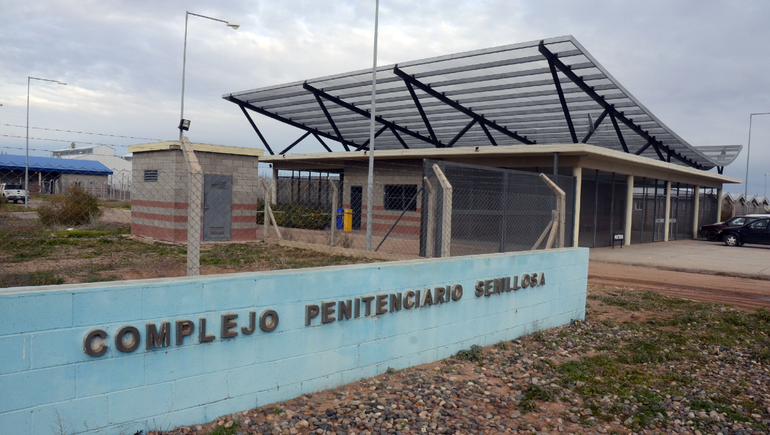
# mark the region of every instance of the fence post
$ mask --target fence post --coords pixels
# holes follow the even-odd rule
[[[442,187],[443,195],[442,201],[443,205],[442,210],[442,228],[441,251],[441,257],[450,257],[451,228],[452,220],[452,187],[438,165],[439,164],[434,164],[433,169]]]
[[[331,185],[333,192],[332,196],[331,211],[331,221],[330,244],[331,247],[335,246],[335,236],[337,213],[338,189],[336,185],[333,180],[328,181],[328,185]],[[319,184],[319,192],[320,190],[320,182]]]
[[[558,210],[554,210],[552,213],[552,222],[553,222],[551,231],[546,242],[544,249],[551,249],[555,240],[555,236],[559,231],[558,229],[560,218]],[[563,246],[558,247],[564,247]]]
[[[268,231],[270,223],[269,214],[270,205],[271,199],[271,195],[269,190],[264,185],[263,188],[265,191],[263,217],[263,242],[267,242]]]
[[[426,257],[430,258],[434,256],[435,244],[435,190],[432,184],[426,176],[423,179],[426,186],[428,195],[427,208],[426,254]]]
[[[187,239],[187,276],[196,276],[200,275],[200,255],[201,233],[201,222],[203,175],[202,169],[196,157],[187,137],[183,136],[181,142],[183,153],[188,170],[189,177],[188,194]]]
[[[273,165],[272,172],[273,180],[270,198],[271,198],[272,204],[275,205],[277,204],[277,195],[278,173],[278,169],[274,163]]]
[[[564,238],[566,214],[566,193],[544,174],[540,172],[539,176],[554,193],[558,196],[557,203],[557,208],[555,217],[558,221],[559,243],[558,247],[563,248],[564,246]],[[546,245],[546,249],[549,249],[550,241]],[[549,239],[551,241],[553,233]]]
[[[260,179],[260,181],[264,187],[266,191],[265,212],[265,225],[267,225],[265,229],[265,241],[267,237],[267,227],[269,224],[267,219],[269,217],[274,226],[274,229],[277,235],[279,240],[281,240],[282,236],[279,229],[272,211],[271,203],[270,198],[270,194],[271,188],[264,179]]]

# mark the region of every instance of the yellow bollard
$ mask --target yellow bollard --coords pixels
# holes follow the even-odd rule
[[[343,227],[344,227],[343,231],[346,232],[352,232],[352,209],[344,209]]]

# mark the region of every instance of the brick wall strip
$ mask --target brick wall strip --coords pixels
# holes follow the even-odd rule
[[[188,204],[184,202],[170,202],[160,201],[138,200],[135,199],[131,201],[132,206],[164,208],[181,209],[188,209]]]
[[[131,215],[132,219],[135,218],[147,219],[163,221],[174,222],[187,222],[187,216],[169,215],[154,213],[132,212]]]

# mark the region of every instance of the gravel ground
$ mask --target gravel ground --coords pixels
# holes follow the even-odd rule
[[[770,434],[770,315],[766,310],[747,312],[720,306],[669,298],[650,292],[591,286],[585,320],[485,348],[473,347],[443,361],[389,373],[334,389],[222,417],[206,425],[179,428],[149,434],[337,434],[491,434],[534,433],[566,434],[603,433],[632,434],[683,433]]]

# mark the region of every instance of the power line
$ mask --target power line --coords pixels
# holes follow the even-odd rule
[[[109,144],[103,143],[97,143],[89,142],[58,139],[41,138],[33,137],[28,138],[32,140],[37,140],[59,142],[75,142],[79,144],[101,145],[119,147],[127,147],[128,145]],[[23,139],[27,136],[8,135],[4,134],[0,134],[0,137],[16,138]]]
[[[33,129],[51,131],[72,133],[92,135],[109,137],[122,138],[144,140],[155,141],[159,142],[163,140],[154,138],[138,137],[126,136],[122,135],[106,134],[90,132],[68,130],[62,129],[57,129],[41,127],[35,127],[31,126],[28,128]],[[23,128],[27,127],[23,125],[9,124],[0,124],[0,125],[5,126]]]

